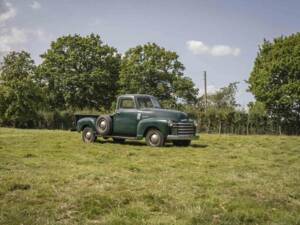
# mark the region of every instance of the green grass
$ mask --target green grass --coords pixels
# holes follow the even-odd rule
[[[293,225],[300,224],[300,137],[274,136],[256,136],[204,135],[190,147],[182,148],[169,146],[162,148],[151,148],[146,146],[144,142],[128,142],[124,145],[114,144],[109,141],[87,144],[81,143],[81,135],[75,132],[36,130],[24,130],[0,128],[0,224],[29,224],[106,224],[134,224],[138,225],[147,224],[229,224],[280,224]]]

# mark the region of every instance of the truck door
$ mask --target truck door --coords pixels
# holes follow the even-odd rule
[[[128,97],[121,97],[119,100],[117,110],[113,117],[113,135],[128,136],[136,136],[137,130],[137,111],[135,103],[134,98]]]

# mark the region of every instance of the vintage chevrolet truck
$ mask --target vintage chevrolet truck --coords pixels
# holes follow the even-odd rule
[[[112,138],[114,142],[123,143],[127,139],[135,139],[139,140],[145,138],[148,146],[159,147],[164,145],[166,141],[172,141],[175,146],[186,146],[190,145],[192,139],[197,139],[196,130],[196,122],[193,120],[188,118],[187,114],[179,111],[163,109],[161,108],[159,103],[155,97],[149,95],[133,94],[129,94],[127,95],[118,96],[115,114],[109,115],[90,115],[86,116],[82,115],[78,115],[78,120],[76,123],[76,129],[78,132],[82,132],[82,140],[87,143],[94,142],[99,135],[105,139]]]

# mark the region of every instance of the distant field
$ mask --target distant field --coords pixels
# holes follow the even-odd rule
[[[113,143],[109,141],[89,145],[82,143],[80,134],[66,131],[24,130],[0,128],[0,225],[26,224],[30,225],[37,224],[126,224],[130,225],[155,224],[231,224],[280,224],[293,225],[300,224],[300,137],[274,136],[250,136],[204,135],[190,147],[186,148],[173,147],[172,145],[162,148],[149,148],[142,142],[130,142],[123,145]]]

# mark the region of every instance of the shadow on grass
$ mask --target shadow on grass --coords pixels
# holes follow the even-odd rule
[[[197,148],[205,148],[209,146],[206,144],[191,144],[190,147]]]
[[[129,140],[122,144],[118,143],[113,142],[115,141],[109,140],[104,140],[100,139],[102,140],[98,140],[94,143],[99,144],[104,144],[106,143],[118,145],[137,146],[147,146],[146,143],[139,141],[133,141]],[[209,146],[206,144],[191,144],[190,146],[184,147],[175,146],[171,143],[173,142],[166,142],[164,147],[170,148],[168,147],[179,148],[188,148],[186,147],[193,148],[205,148]]]

